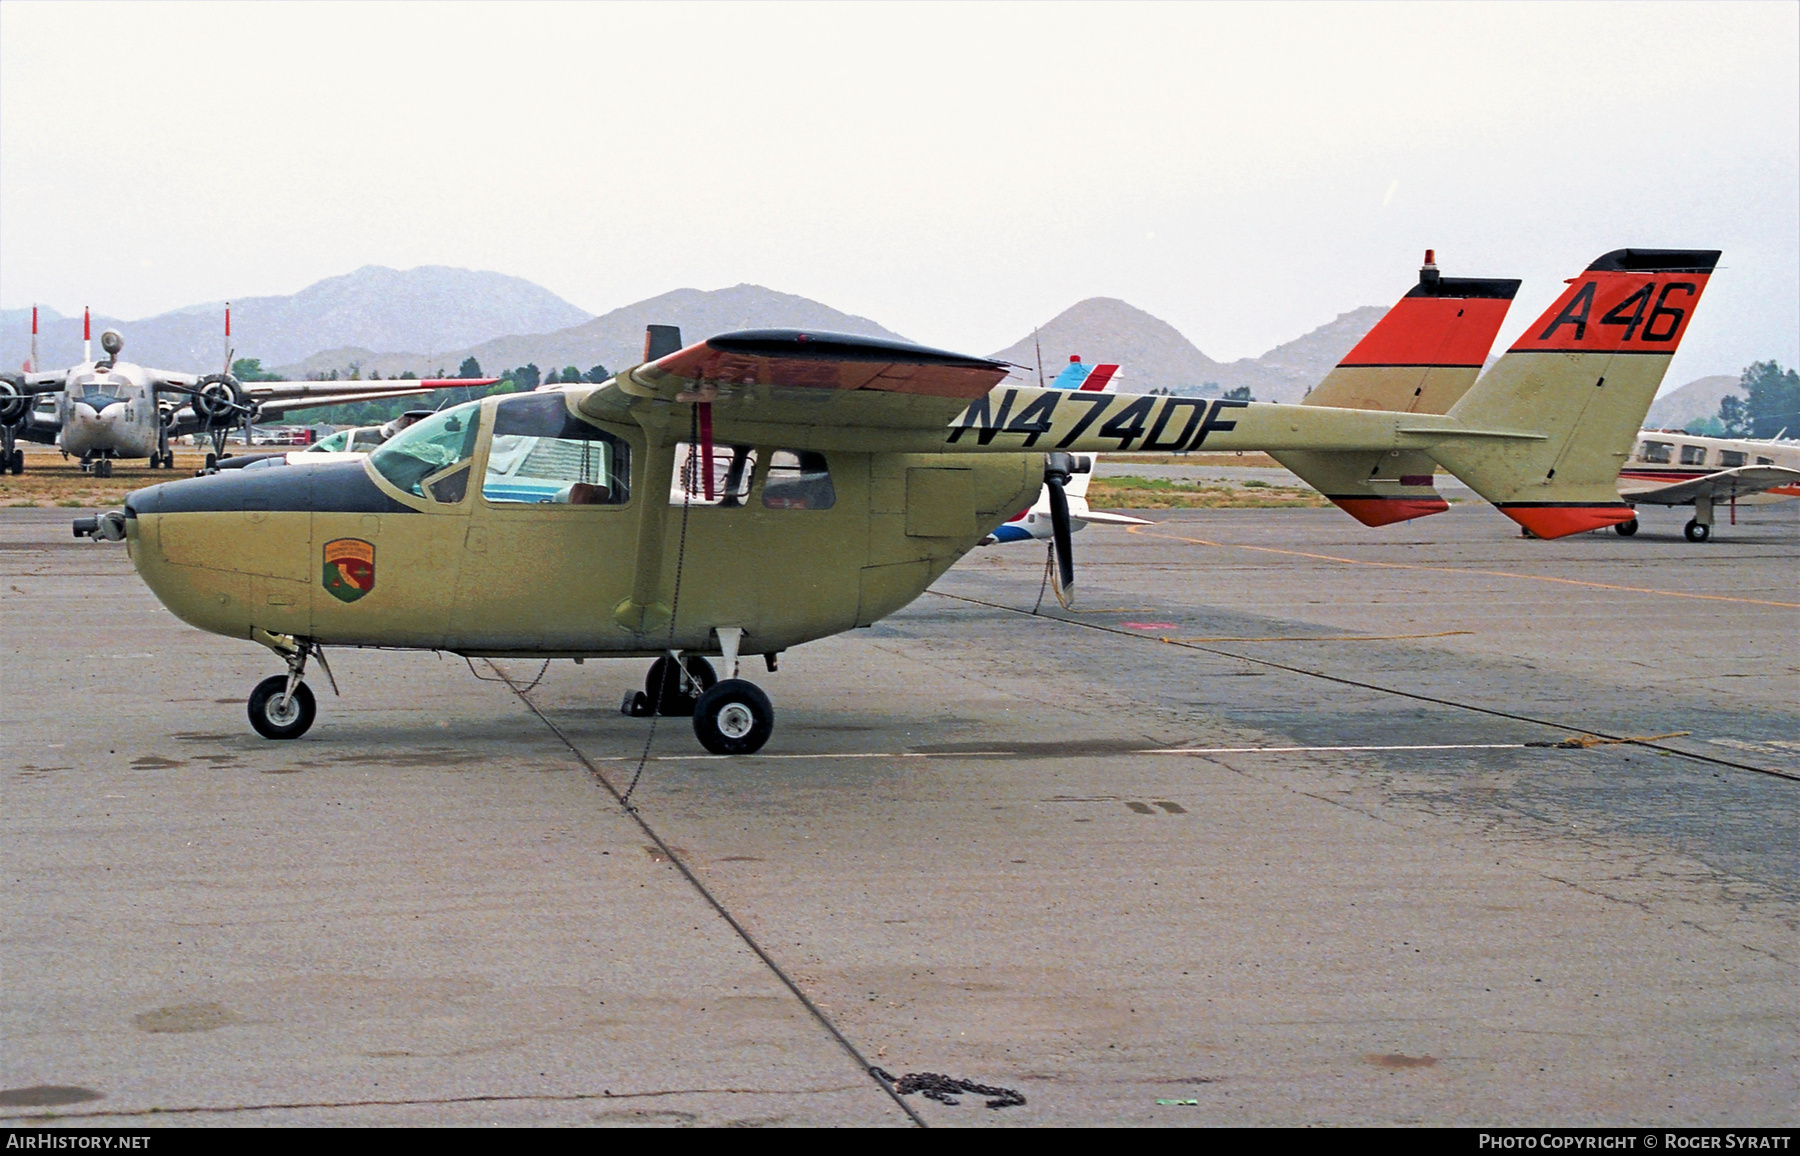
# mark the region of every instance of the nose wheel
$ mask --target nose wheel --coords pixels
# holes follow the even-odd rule
[[[752,754],[761,749],[772,733],[774,716],[771,703],[763,691],[748,681],[733,678],[719,682],[700,696],[693,708],[693,727],[698,740],[711,753],[722,755]]]
[[[276,675],[265,679],[256,686],[247,701],[249,720],[256,731],[269,740],[297,739],[308,730],[316,718],[316,701],[310,689],[304,682],[294,681],[290,690],[290,676]]]

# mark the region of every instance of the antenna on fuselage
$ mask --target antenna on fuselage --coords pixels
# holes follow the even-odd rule
[[[1036,357],[1036,367],[1040,390],[1045,387],[1045,379],[1043,370],[1041,346],[1038,327],[1034,327],[1034,349]]]

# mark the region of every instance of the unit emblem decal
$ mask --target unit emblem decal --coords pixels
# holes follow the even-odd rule
[[[323,566],[322,583],[326,591],[341,601],[348,603],[356,601],[371,591],[375,583],[375,546],[361,539],[345,538],[326,542],[323,548]]]

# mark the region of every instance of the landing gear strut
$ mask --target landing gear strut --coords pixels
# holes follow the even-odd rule
[[[692,716],[695,735],[707,750],[718,755],[749,755],[761,749],[773,732],[774,713],[769,698],[758,686],[737,677],[743,630],[734,628],[715,628],[726,678],[719,680],[710,661],[695,655],[681,656],[676,652],[655,661],[646,680],[646,691],[629,693],[622,705],[623,713],[634,717],[663,716]],[[773,655],[764,656],[770,672],[776,669]]]
[[[271,740],[295,739],[305,734],[316,718],[316,702],[312,691],[302,680],[308,658],[316,655],[336,691],[335,680],[317,643],[254,630],[253,637],[277,652],[287,664],[289,673],[264,679],[254,688],[247,702],[249,721],[258,733]]]
[[[1695,501],[1695,517],[1687,522],[1684,528],[1684,534],[1690,542],[1700,543],[1708,540],[1714,520],[1711,497],[1700,497]]]
[[[648,717],[653,714],[669,717],[687,717],[692,715],[696,700],[719,681],[711,662],[700,656],[691,655],[681,658],[679,666],[668,657],[657,658],[646,675],[644,691],[627,695],[622,712],[635,717]]]

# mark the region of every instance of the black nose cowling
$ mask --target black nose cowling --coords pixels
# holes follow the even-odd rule
[[[407,513],[417,512],[387,495],[370,478],[360,460],[251,470],[237,470],[163,483],[133,492],[126,501],[127,516],[224,511]]]

